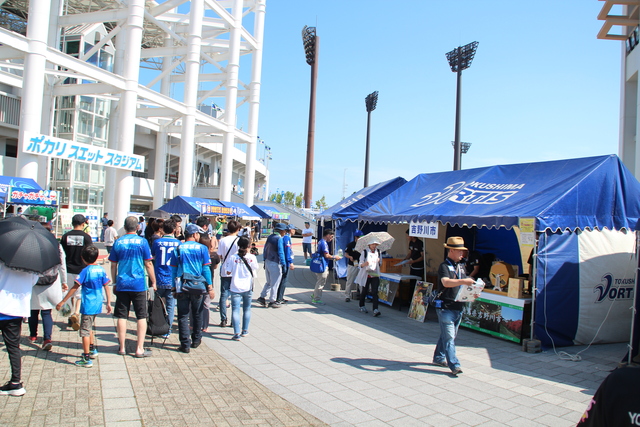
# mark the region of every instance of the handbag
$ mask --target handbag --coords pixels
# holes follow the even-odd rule
[[[320,252],[316,252],[311,256],[310,270],[315,273],[324,273],[326,270],[327,266],[327,262],[324,256]]]
[[[441,308],[442,300],[440,300],[441,294],[442,296],[443,291],[433,290],[432,292],[424,296],[423,297],[423,305],[428,305],[432,306],[436,308]]]
[[[182,273],[184,274],[180,277],[181,281],[181,292],[184,293],[197,295],[201,295],[206,293],[207,283],[205,278],[201,275],[194,275],[190,273]],[[181,261],[180,247],[176,247],[176,252],[180,261]]]

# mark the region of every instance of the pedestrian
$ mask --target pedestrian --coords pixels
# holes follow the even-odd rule
[[[185,240],[182,228],[182,219],[183,218],[178,215],[172,215],[171,219],[175,220],[176,225],[174,233],[174,237],[180,241],[184,241]]]
[[[211,222],[209,218],[203,215],[199,216],[196,220],[196,225],[197,225],[203,229],[204,233],[201,234],[211,234]]]
[[[148,309],[147,304],[147,291],[150,286],[157,291],[155,275],[150,249],[146,240],[136,233],[138,222],[135,217],[131,216],[125,219],[124,224],[125,235],[116,240],[109,256],[111,263],[111,276],[114,281],[114,291],[116,298],[114,316],[117,320],[116,326],[119,345],[118,355],[126,355],[126,340],[127,320],[132,303],[137,321],[137,339],[134,357],[150,357],[152,353],[144,348],[144,341],[147,328]],[[144,271],[146,270],[149,280],[149,286],[146,281]]]
[[[347,272],[347,276],[345,288],[345,302],[350,302],[351,298],[351,293],[354,281],[359,271],[358,265],[360,258],[360,254],[355,248],[357,241],[364,233],[360,230],[356,230],[354,233],[354,240],[347,245],[345,251],[345,256],[348,261]]]
[[[368,313],[365,304],[366,296],[370,290],[372,298],[373,317],[377,317],[381,314],[378,308],[378,291],[380,280],[380,268],[382,261],[381,255],[378,249],[380,242],[374,238],[370,240],[367,248],[363,250],[359,258],[358,265],[360,270],[355,280],[361,287],[359,303],[360,311],[364,313]]]
[[[149,239],[149,247],[151,248],[154,242],[159,239],[163,237],[165,233],[164,232],[163,225],[165,220],[160,218],[158,218],[152,223],[153,233]]]
[[[231,294],[232,310],[232,320],[234,331],[233,340],[237,340],[248,335],[251,316],[251,307],[254,279],[258,273],[258,265],[256,256],[246,253],[251,239],[243,236],[238,241],[238,249],[237,253],[229,257],[222,268],[231,278],[230,290]],[[242,308],[242,320],[239,312]]]
[[[310,226],[310,222],[305,221],[305,227],[302,231],[302,235],[303,241],[302,239],[303,252],[305,260],[312,256],[312,247],[313,231]]]
[[[52,310],[63,297],[63,292],[68,291],[67,280],[67,274],[66,259],[64,251],[60,245],[58,245],[61,263],[59,267],[48,275],[41,276],[36,283],[32,290],[31,301],[31,315],[29,318],[29,327],[30,333],[29,340],[34,343],[37,339],[38,325],[38,317],[40,316],[42,320],[43,332],[43,338],[42,349],[49,352],[52,348],[52,335],[53,327]],[[48,223],[41,223],[47,230],[51,231],[51,225]]]
[[[287,231],[282,238],[285,260],[285,266],[283,267],[283,271],[282,278],[278,287],[277,300],[280,304],[284,304],[288,302],[288,300],[284,299],[284,293],[286,289],[289,271],[295,269],[294,262],[294,256],[292,248],[291,236],[295,234],[296,227],[289,223]]]
[[[433,355],[433,364],[449,368],[455,376],[462,373],[459,360],[456,355],[455,340],[462,317],[462,313],[465,303],[454,301],[460,286],[473,284],[474,280],[466,277],[465,266],[462,261],[467,249],[464,245],[464,241],[462,237],[453,236],[448,238],[444,246],[447,250],[447,257],[438,269],[438,280],[437,284],[440,295],[436,303],[436,311],[440,325],[441,333]]]
[[[89,368],[93,366],[92,360],[98,356],[98,351],[95,342],[95,338],[93,329],[96,315],[102,312],[103,297],[106,296],[106,310],[107,314],[111,314],[111,294],[108,287],[110,281],[103,267],[95,264],[99,254],[99,250],[94,246],[88,246],[83,249],[82,256],[86,266],[79,275],[69,293],[56,305],[56,309],[59,311],[67,300],[81,288],[81,297],[82,301],[81,312],[82,316],[81,323],[80,335],[82,342],[83,351],[81,359],[75,362],[76,366]]]
[[[109,221],[108,217],[108,213],[105,212],[102,218],[101,219],[101,223],[102,229],[100,237],[100,242],[105,242],[105,233],[108,227],[109,227],[108,222]]]
[[[204,234],[200,234],[198,242],[207,247],[211,261],[210,265],[209,265],[211,273],[211,281],[212,285],[215,277],[215,270],[220,262],[220,258],[217,252],[217,247],[218,243],[217,239],[213,238],[205,232]],[[210,313],[211,299],[208,293],[205,293],[203,299],[202,324],[201,326],[202,332],[208,332],[208,330],[210,319]]]
[[[189,224],[185,229],[185,241],[173,252],[170,264],[172,268],[172,275],[177,303],[179,334],[180,345],[179,350],[184,353],[189,353],[191,348],[196,348],[201,344],[202,334],[202,323],[203,295],[207,292],[212,300],[215,296],[211,277],[209,252],[206,247],[198,242],[200,235],[206,233],[203,229],[195,224]],[[190,292],[183,287],[188,278],[203,284],[203,290]],[[190,325],[189,318],[190,310],[193,314],[194,322]],[[181,278],[177,283],[176,278]]]
[[[72,230],[64,234],[61,238],[60,243],[65,253],[67,272],[67,284],[74,284],[79,274],[85,267],[82,257],[82,251],[85,246],[94,245],[90,235],[83,231],[86,221],[86,217],[81,214],[77,214],[72,217]],[[69,325],[76,331],[80,329],[80,294],[76,292],[76,296],[72,301],[72,314],[69,318]]]
[[[224,264],[228,258],[237,252],[237,242],[239,238],[238,233],[240,230],[240,225],[236,220],[232,220],[227,224],[227,228],[230,234],[219,240],[218,253],[221,259],[221,263]],[[226,327],[228,323],[227,310],[227,301],[230,295],[230,290],[231,278],[223,269],[220,273],[220,298],[218,306],[221,320],[219,326],[222,327]]]
[[[327,260],[340,260],[339,256],[330,255],[328,244],[334,239],[334,231],[327,227],[323,232],[323,238],[318,242],[317,251],[323,257]],[[313,294],[311,298],[311,303],[317,305],[322,305],[326,304],[322,300],[322,291],[326,284],[326,281],[329,275],[329,268],[327,267],[323,273],[316,273],[316,282]]]
[[[113,225],[114,224],[113,220],[108,220],[107,224],[108,226],[104,234],[104,241],[106,250],[107,250],[108,255],[111,251],[114,243],[117,238],[118,238],[117,231]]]
[[[418,280],[424,280],[424,246],[422,241],[418,237],[414,236],[409,236],[409,230],[405,230],[409,240],[409,247],[408,245],[409,252],[403,260],[411,260],[410,269],[410,274],[421,278]],[[411,289],[415,285],[416,279],[411,279],[413,280]]]
[[[176,302],[172,290],[174,286],[170,262],[173,251],[180,245],[180,241],[174,237],[174,233],[176,224],[172,218],[163,222],[163,237],[155,240],[151,248],[151,254],[154,260],[154,271],[156,279],[156,297],[160,297],[165,299],[167,314],[167,319],[169,326],[169,331],[162,338],[167,338],[170,336],[174,318]]]
[[[260,296],[257,300],[259,304],[266,307],[277,308],[281,307],[281,303],[277,302],[277,294],[284,270],[287,264],[285,258],[283,237],[287,231],[287,225],[283,223],[278,223],[274,225],[274,233],[268,237],[265,243],[263,255],[265,264],[265,270],[266,278],[265,285],[262,290]]]
[[[140,236],[145,236],[146,225],[145,220],[143,216],[140,216],[138,219],[139,222],[138,223],[137,234]]]
[[[254,233],[254,238],[253,242],[258,242],[261,238],[261,222],[260,220],[256,220],[254,225],[254,229],[255,235]]]
[[[215,230],[216,239],[220,241],[223,236],[224,228],[224,222],[222,217],[218,217],[217,220]]]

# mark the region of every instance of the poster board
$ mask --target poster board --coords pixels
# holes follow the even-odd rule
[[[433,288],[433,284],[431,283],[421,281],[417,281],[415,287],[408,314],[408,317],[412,319],[420,322],[424,322],[426,317],[428,306],[423,304],[423,297],[430,294]]]

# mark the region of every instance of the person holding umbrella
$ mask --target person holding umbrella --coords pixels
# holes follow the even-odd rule
[[[20,342],[22,319],[29,316],[32,289],[41,274],[56,268],[60,265],[60,256],[58,243],[54,236],[39,223],[27,220],[21,217],[13,217],[0,221],[0,290],[0,329],[9,358],[11,370],[11,378],[7,383],[0,387],[0,395],[23,396],[26,392],[21,380],[21,359]]]
[[[369,287],[373,298],[373,314],[375,318],[381,315],[378,309],[378,290],[379,284],[380,268],[382,261],[381,253],[390,249],[395,239],[388,232],[371,232],[357,240],[355,250],[361,253],[358,265],[360,270],[354,282],[363,287],[361,292],[359,301],[360,311],[364,313],[369,313],[364,305]]]

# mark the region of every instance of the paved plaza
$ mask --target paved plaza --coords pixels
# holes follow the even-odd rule
[[[575,426],[602,379],[615,367],[625,351],[626,344],[592,346],[580,354],[582,361],[565,360],[551,350],[536,354],[524,353],[521,346],[461,328],[456,342],[464,373],[453,378],[448,369],[429,365],[440,330],[432,312],[424,324],[407,318],[407,309],[381,305],[381,317],[360,313],[357,301],[345,303],[341,292],[324,291],[324,307],[309,304],[315,277],[304,264],[299,243],[295,242],[296,269],[291,273],[286,297],[290,301],[280,309],[253,307],[250,334],[238,342],[232,340],[232,328],[218,328],[219,314],[212,306],[209,333],[204,334],[203,345],[187,354],[179,353],[177,332],[162,346],[162,340],[153,342],[153,357],[143,359],[118,355],[114,319],[104,314],[97,319],[97,337],[100,354],[91,370],[73,365],[82,351],[78,333],[68,328],[64,318],[54,314],[53,352],[45,352],[27,340],[28,326],[23,325],[23,380],[28,393],[22,397],[0,396],[0,425],[27,426],[183,426],[187,425],[342,426],[360,425],[425,426]],[[4,346],[0,344],[0,375],[3,382],[10,378],[8,358]],[[563,348],[574,355],[586,347]],[[132,320],[128,344],[134,350]],[[264,270],[260,269],[258,291],[264,282]]]

